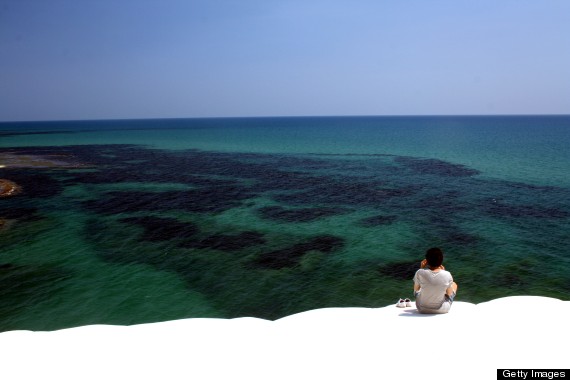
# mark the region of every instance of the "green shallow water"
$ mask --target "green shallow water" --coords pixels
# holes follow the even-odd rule
[[[85,169],[0,169],[0,178],[13,179],[29,190],[16,197],[0,199],[0,215],[10,222],[0,231],[0,329],[50,330],[93,323],[132,324],[192,317],[231,317],[250,316],[272,319],[315,308],[345,306],[380,307],[411,294],[411,278],[428,246],[441,246],[446,252],[446,266],[460,285],[458,300],[479,302],[510,295],[542,295],[569,300],[570,179],[566,172],[569,118],[502,118],[341,118],[180,120],[168,122],[138,121],[33,125],[36,132],[66,127],[66,133],[4,135],[0,140],[1,152],[32,153],[39,147],[54,154],[66,154],[90,166]],[[2,125],[2,130],[14,130],[14,125]]]

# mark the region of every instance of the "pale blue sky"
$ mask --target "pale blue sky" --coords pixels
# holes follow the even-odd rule
[[[430,0],[378,1],[176,0],[0,0],[0,121],[27,120],[254,116],[485,114],[570,114],[570,0]]]

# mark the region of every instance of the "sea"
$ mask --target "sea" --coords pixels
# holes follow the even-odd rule
[[[226,318],[253,317],[273,320],[312,309],[335,307],[385,307],[412,295],[412,278],[428,248],[441,247],[445,254],[444,264],[459,286],[456,301],[479,303],[507,296],[530,295],[570,300],[570,116],[549,116],[280,117],[17,122],[0,123],[0,178],[18,184],[20,191],[0,198],[0,331],[19,330],[49,331],[91,324],[129,325],[187,318]]]

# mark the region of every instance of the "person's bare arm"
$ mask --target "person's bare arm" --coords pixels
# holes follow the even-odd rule
[[[457,292],[457,288],[458,288],[457,284],[454,282],[452,282],[450,286],[446,289],[446,294],[451,297],[453,294]]]
[[[413,286],[414,292],[414,294],[419,291],[421,287],[420,284],[414,283],[414,288]],[[427,266],[427,260],[425,259],[423,260],[422,260],[420,264],[420,268],[423,269]]]

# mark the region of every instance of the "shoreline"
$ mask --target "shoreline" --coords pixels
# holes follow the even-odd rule
[[[39,146],[38,149],[39,153],[15,152],[8,151],[4,152],[0,152],[0,169],[13,168],[49,168],[53,169],[60,168],[82,168],[88,166],[78,162],[74,162],[75,158],[73,155],[68,154],[44,152]],[[28,152],[31,149],[27,149]]]
[[[83,163],[73,162],[75,156],[66,154],[25,154],[13,152],[0,152],[0,169],[4,169],[17,168],[15,169],[30,168],[57,169],[61,168],[65,169],[89,167]],[[14,182],[4,178],[0,178],[0,198],[18,195],[22,190],[21,186]]]

